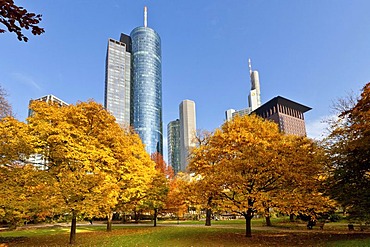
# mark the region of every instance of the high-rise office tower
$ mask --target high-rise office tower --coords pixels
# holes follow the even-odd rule
[[[132,64],[133,68],[132,81],[133,89],[132,87],[133,97],[132,101],[133,113],[133,126],[135,130],[140,136],[143,142],[146,146],[146,150],[150,153],[158,152],[163,154],[162,111],[162,85],[161,62],[161,41],[157,32],[147,26],[147,20],[145,16],[144,21],[144,27],[138,27],[133,30],[130,35],[132,40]],[[146,17],[146,7],[144,13]]]
[[[167,125],[167,129],[168,153],[168,164],[172,167],[175,174],[177,174],[180,170],[180,121],[181,120],[177,119],[173,121],[172,121]]]
[[[280,131],[286,134],[301,136],[306,136],[306,131],[304,117],[304,113],[312,109],[311,108],[293,101],[280,96],[277,96],[264,104],[253,112],[262,117],[273,121],[278,124]]]
[[[189,153],[191,148],[195,147],[195,140],[194,140],[196,133],[196,121],[195,106],[195,102],[190,100],[185,100],[181,102],[179,107],[180,119],[180,170],[185,172],[189,159]]]
[[[157,32],[147,26],[147,9],[145,6],[144,11],[144,26],[135,28],[129,35],[122,34],[119,42],[112,39],[109,40],[107,56],[105,105],[107,110],[111,112],[116,118],[118,123],[130,124],[139,135],[146,148],[146,151],[150,154],[157,152],[163,155],[162,110],[162,85],[161,62],[161,41]]]
[[[234,109],[230,109],[226,111],[225,112],[226,117],[226,121],[230,121],[231,120],[233,116],[237,115],[241,116],[248,115],[253,111],[259,107],[261,106],[261,98],[260,87],[259,76],[258,71],[252,71],[251,62],[250,58],[248,61],[250,78],[251,88],[250,92],[248,96],[248,104],[249,106],[250,107],[235,111]]]
[[[115,116],[117,123],[126,127],[130,126],[130,103],[131,97],[130,93],[131,87],[131,38],[125,34],[121,34],[120,42],[109,38],[106,58],[105,99],[105,103],[104,101],[105,108]]]

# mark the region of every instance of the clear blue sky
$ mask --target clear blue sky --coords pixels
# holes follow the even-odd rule
[[[160,34],[162,42],[163,108],[164,135],[166,139],[168,122],[178,118],[178,105],[184,98],[196,101],[197,119],[197,129],[213,130],[223,123],[225,110],[230,108],[239,109],[247,107],[247,99],[250,88],[248,66],[248,58],[252,58],[252,67],[260,73],[262,104],[278,95],[288,98],[313,108],[305,115],[309,137],[317,137],[321,130],[317,123],[323,118],[330,115],[332,102],[351,91],[358,92],[370,79],[370,0],[199,0],[185,1],[163,0],[150,1],[136,0],[55,0],[37,1],[15,0],[16,4],[43,15],[41,26],[47,31],[42,36],[31,36],[28,43],[19,42],[13,33],[0,34],[0,83],[9,93],[9,99],[19,120],[25,121],[29,99],[52,94],[69,103],[91,99],[104,103],[105,58],[108,38],[119,39],[121,32],[129,34],[133,28],[143,25],[143,6],[148,5],[148,25]]]

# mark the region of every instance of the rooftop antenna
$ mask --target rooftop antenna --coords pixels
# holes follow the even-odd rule
[[[144,6],[144,27],[147,27],[147,6]]]
[[[250,77],[252,74],[252,68],[251,64],[251,60],[249,57],[248,62],[249,69]]]

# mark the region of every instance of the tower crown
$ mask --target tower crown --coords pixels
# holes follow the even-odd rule
[[[147,6],[144,6],[144,27],[147,27]]]

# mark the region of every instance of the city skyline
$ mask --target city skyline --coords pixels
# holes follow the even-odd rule
[[[181,3],[161,0],[150,4],[146,1],[107,1],[103,4],[92,2],[67,0],[48,2],[21,2],[29,11],[44,14],[40,26],[45,27],[45,35],[31,36],[28,43],[19,42],[13,33],[0,34],[2,60],[0,64],[0,83],[9,94],[8,98],[18,119],[24,121],[27,116],[28,100],[48,94],[53,94],[70,103],[92,99],[104,104],[104,73],[107,39],[116,37],[121,33],[129,33],[132,28],[142,24],[142,7],[147,4],[151,12],[149,23],[161,35],[163,54],[163,120],[165,124],[176,118],[179,104],[183,99],[190,98],[197,102],[198,128],[212,131],[223,123],[225,110],[231,108],[242,109],[247,107],[249,87],[248,58],[252,58],[254,67],[258,69],[261,81],[262,103],[279,95],[312,107],[305,116],[308,137],[318,137],[323,130],[319,122],[332,114],[330,107],[333,101],[351,91],[358,93],[370,78],[368,67],[370,63],[370,34],[365,31],[370,24],[370,18],[366,10],[370,8],[368,1],[274,1],[235,1],[229,5],[222,1]],[[108,16],[97,21],[95,15]]]

